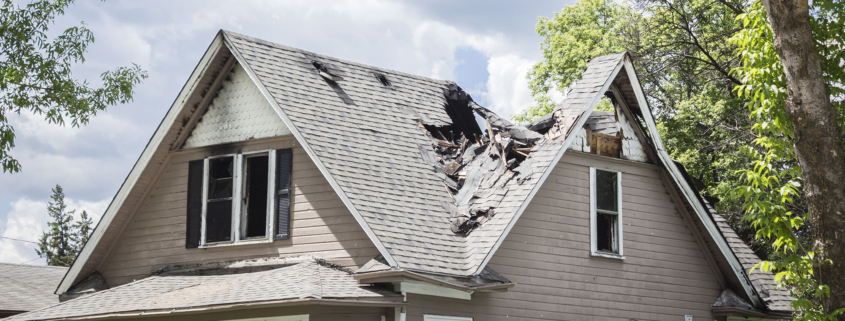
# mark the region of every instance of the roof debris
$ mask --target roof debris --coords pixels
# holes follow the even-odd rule
[[[444,208],[452,213],[451,228],[453,232],[466,236],[474,229],[482,225],[495,215],[495,209],[504,198],[507,192],[505,186],[519,171],[530,170],[530,166],[523,166],[534,146],[544,138],[541,134],[510,122],[474,102],[470,95],[454,84],[450,84],[445,91],[446,101],[445,109],[452,120],[451,124],[433,123],[420,117],[420,127],[431,140],[431,146],[420,146],[423,160],[434,168],[450,195],[452,202],[443,202]],[[486,122],[486,131],[482,131],[476,120],[476,115]]]

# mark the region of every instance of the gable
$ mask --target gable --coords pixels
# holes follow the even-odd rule
[[[184,144],[183,148],[189,148],[207,146],[263,138],[290,135],[291,131],[287,127],[240,64],[235,64],[227,79],[223,83],[205,112],[201,117]]]
[[[719,295],[722,289],[713,270],[706,260],[702,248],[693,237],[691,227],[686,224],[664,186],[659,174],[660,166],[634,162],[570,150],[565,153],[490,261],[489,266],[517,284],[514,291],[551,295],[562,302],[579,302],[567,305],[568,313],[599,316],[618,316],[646,320],[670,319],[692,314],[696,320],[713,319],[710,307]],[[590,170],[592,166],[622,172],[622,182],[625,260],[590,256]],[[530,317],[540,298],[516,296],[502,301],[512,317]]]
[[[154,183],[151,191],[116,240],[114,247],[98,268],[110,286],[114,287],[148,277],[156,270],[170,266],[231,260],[311,254],[320,256],[347,267],[358,268],[379,253],[370,240],[308,156],[291,136],[236,144],[233,148],[245,153],[269,149],[293,148],[292,187],[291,238],[268,243],[230,246],[213,248],[185,248],[187,203],[188,165],[190,161],[207,157],[219,148],[205,148],[174,152],[160,177]]]

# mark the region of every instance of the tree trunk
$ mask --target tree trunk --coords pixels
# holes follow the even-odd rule
[[[807,0],[762,0],[773,32],[775,47],[784,69],[788,94],[785,109],[792,119],[794,127],[794,150],[802,171],[802,176],[810,217],[810,228],[817,248],[822,249],[823,257],[833,261],[833,266],[825,265],[818,271],[821,282],[829,286],[831,295],[827,307],[828,312],[845,306],[845,161],[843,154],[842,130],[837,123],[837,115],[826,90],[820,56],[813,41]]]

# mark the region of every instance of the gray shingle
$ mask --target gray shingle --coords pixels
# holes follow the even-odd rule
[[[426,78],[341,60],[288,47],[230,32],[224,33],[300,132],[367,224],[400,267],[453,275],[470,275],[477,270],[542,175],[561,148],[560,142],[550,142],[532,152],[518,175],[478,202],[476,206],[497,206],[496,215],[481,229],[466,238],[451,232],[449,219],[453,214],[441,205],[442,201],[451,202],[451,198],[443,184],[442,176],[422,159],[420,149],[433,148],[430,140],[419,127],[418,118],[428,124],[451,124],[451,119],[444,107],[446,103],[445,94],[450,82]],[[598,93],[594,87],[602,85],[623,55],[595,58],[584,77],[561,108],[583,108],[582,104],[576,106],[573,101],[590,102]],[[318,61],[345,78],[334,85],[326,81],[310,66],[312,61]],[[381,73],[392,83],[392,88],[385,88],[372,74]]]
[[[25,311],[29,311],[34,310],[58,303],[58,296],[53,293],[67,271],[67,267],[40,266],[16,264],[0,263],[0,306],[0,310]]]
[[[135,313],[184,309],[207,308],[242,303],[304,299],[353,299],[357,300],[393,298],[397,301],[404,301],[400,294],[366,285],[359,285],[351,275],[351,271],[338,267],[320,258],[304,257],[303,262],[291,266],[259,272],[238,274],[195,276],[152,276],[138,281],[27,313],[14,316],[4,320],[39,320],[101,315],[117,313]]]

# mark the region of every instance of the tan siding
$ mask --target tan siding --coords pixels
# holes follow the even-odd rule
[[[454,300],[418,295],[409,295],[408,321],[423,321],[423,314],[435,314],[473,317],[478,320],[683,320],[684,315],[693,314],[696,320],[713,320],[710,307],[720,293],[720,288],[698,245],[671,200],[660,180],[657,168],[567,152],[541,188],[491,260],[489,266],[518,285],[504,293],[475,293],[472,301]],[[590,257],[589,206],[589,165],[622,171],[625,261]]]
[[[298,254],[314,254],[344,265],[358,268],[378,254],[377,249],[302,148],[296,147],[294,151],[293,178],[294,195],[292,239],[266,244],[241,245],[219,248],[185,249],[185,235],[187,184],[187,165],[189,161],[206,157],[211,150],[203,150],[175,155],[157,183],[118,240],[116,246],[101,270],[111,287],[149,276],[150,272],[169,265]],[[290,139],[247,146],[244,150],[252,150],[289,147],[295,143]]]

